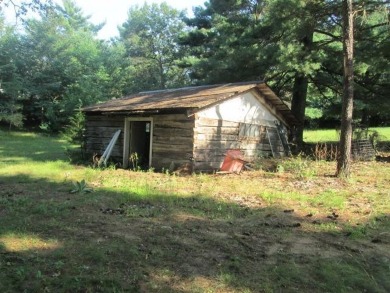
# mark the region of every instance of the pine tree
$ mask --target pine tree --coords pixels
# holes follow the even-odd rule
[[[342,120],[341,124],[340,147],[340,154],[337,161],[337,168],[336,175],[339,177],[350,177],[352,134],[353,99],[354,93],[353,89],[354,87],[354,80],[353,58],[354,40],[353,9],[352,0],[343,0],[342,6],[343,26],[343,44],[344,66],[343,64],[344,72],[344,88],[343,95],[342,112],[341,116]]]

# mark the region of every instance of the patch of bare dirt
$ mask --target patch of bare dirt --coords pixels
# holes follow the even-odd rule
[[[347,257],[362,260],[370,267],[380,259],[390,262],[390,234],[379,227],[389,221],[389,214],[373,220],[378,224],[371,227],[364,226],[373,219],[372,214],[377,206],[372,197],[384,190],[386,179],[359,177],[352,183],[327,176],[320,176],[298,179],[292,174],[269,174],[262,172],[246,172],[238,176],[210,176],[209,182],[191,182],[197,178],[179,178],[180,182],[188,180],[187,185],[178,185],[178,189],[187,189],[186,194],[195,194],[199,187],[210,186],[207,203],[196,202],[196,195],[187,198],[183,197],[178,205],[164,203],[164,198],[137,200],[128,199],[121,193],[103,194],[90,202],[81,200],[84,195],[69,195],[66,189],[41,193],[37,189],[30,192],[26,186],[1,185],[0,200],[10,200],[32,194],[37,200],[50,200],[67,203],[68,208],[74,207],[66,218],[60,215],[64,223],[62,229],[46,232],[52,237],[57,237],[77,244],[69,249],[78,250],[76,246],[107,247],[105,253],[110,256],[110,263],[106,264],[111,270],[128,271],[137,276],[132,282],[136,283],[138,292],[202,292],[214,287],[217,292],[257,291],[257,279],[290,262],[296,267],[303,268],[301,272],[308,272],[311,266],[319,261],[340,260]],[[295,199],[283,198],[285,194],[296,192],[314,198],[326,191],[339,192],[347,198],[345,207],[313,206]],[[280,201],[268,202],[261,192],[275,190],[281,195]],[[364,237],[354,237],[346,227],[361,229],[365,233]],[[136,174],[120,171],[117,176],[127,176],[132,180],[137,180]],[[225,204],[226,214],[219,214],[216,210],[219,204]],[[151,180],[166,180],[161,175],[151,174]],[[132,251],[131,259],[123,256],[128,249]],[[305,287],[307,293],[315,290],[315,283],[312,287]],[[91,181],[91,186],[98,188],[102,185]],[[354,166],[364,169],[367,165]],[[5,212],[0,208],[0,215]],[[238,183],[232,185],[233,180]]]
[[[208,277],[214,276],[223,268],[241,271],[242,269],[236,266],[244,265],[246,270],[256,272],[262,271],[259,262],[268,265],[276,265],[283,259],[293,259],[299,262],[307,263],[319,259],[335,259],[350,255],[370,257],[375,254],[390,259],[390,236],[386,233],[379,233],[376,241],[350,239],[347,235],[338,235],[320,232],[309,229],[319,224],[314,221],[334,223],[337,219],[336,214],[329,213],[332,218],[323,215],[315,220],[294,210],[282,210],[274,213],[250,215],[244,219],[237,219],[230,221],[211,219],[178,211],[171,214],[140,218],[134,217],[127,221],[123,214],[106,214],[96,211],[95,220],[80,227],[88,237],[95,238],[96,243],[102,243],[115,239],[120,239],[136,247],[145,262],[146,267],[156,261],[164,261],[164,266],[175,272],[176,276],[160,279],[161,275],[155,275],[155,282],[169,283],[168,287],[185,286],[190,276],[196,276],[204,281],[196,284],[200,287],[202,283],[209,284]],[[147,292],[151,288],[148,283],[142,283],[143,292]]]

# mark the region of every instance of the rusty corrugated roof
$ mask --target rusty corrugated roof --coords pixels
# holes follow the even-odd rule
[[[208,106],[252,90],[256,91],[265,98],[267,102],[271,105],[291,124],[296,124],[296,119],[292,114],[288,106],[279,98],[275,94],[264,82],[244,82],[240,83],[234,83],[214,85],[190,87],[147,92],[143,92],[118,99],[114,99],[103,103],[83,108],[83,112],[94,113],[108,113],[115,112],[120,113],[143,112],[165,110],[184,109],[193,110],[202,109]]]

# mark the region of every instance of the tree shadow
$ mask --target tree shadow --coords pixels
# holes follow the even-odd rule
[[[93,193],[69,194],[69,183],[54,183],[44,179],[37,180],[26,175],[21,176],[0,176],[0,263],[3,275],[0,279],[0,292],[18,291],[87,292],[268,292],[276,291],[291,292],[355,291],[385,292],[390,290],[390,282],[387,277],[390,257],[388,239],[384,236],[375,243],[364,238],[352,238],[345,222],[339,219],[324,218],[322,223],[340,226],[339,231],[330,233],[324,230],[307,215],[303,216],[295,212],[276,205],[267,206],[260,203],[250,206],[244,197],[233,201],[211,198],[201,192],[180,198],[168,191],[154,190],[142,190],[130,192],[99,188]],[[376,219],[376,231],[382,231],[390,226],[389,214],[380,219]],[[14,236],[14,245],[24,245],[23,249],[9,249]],[[41,243],[58,244],[48,249]],[[368,224],[362,228],[370,229]]]

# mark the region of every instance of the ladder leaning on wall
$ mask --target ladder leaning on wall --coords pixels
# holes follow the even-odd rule
[[[288,143],[287,136],[285,129],[280,123],[275,122],[275,123],[277,127],[278,133],[283,146],[284,150],[286,156],[291,156],[291,151]]]
[[[284,129],[281,125],[275,122],[276,126],[277,127],[266,127],[266,131],[268,140],[270,145],[272,156],[275,158],[279,158],[283,156],[283,155],[290,156],[291,152],[288,144]],[[281,147],[283,150],[282,152],[280,149]]]

